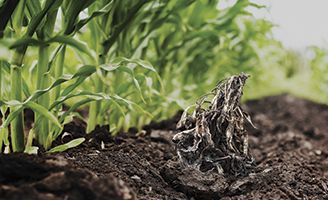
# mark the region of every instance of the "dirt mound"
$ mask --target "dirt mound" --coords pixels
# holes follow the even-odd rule
[[[134,193],[125,186],[124,182],[109,174],[101,177],[86,169],[75,169],[70,166],[68,160],[61,156],[53,156],[49,157],[45,156],[38,157],[19,154],[13,154],[9,155],[1,155],[0,160],[0,199],[35,200],[42,199],[52,200],[63,199],[81,200],[94,199],[135,199]]]
[[[328,139],[328,106],[318,104],[286,95],[281,95],[248,102],[243,107],[250,114],[257,129],[249,128],[249,142],[251,153],[255,158],[257,166],[251,173],[243,177],[229,177],[208,172],[203,173],[182,167],[178,162],[175,149],[171,140],[176,131],[172,128],[177,121],[178,117],[160,124],[152,124],[146,127],[148,134],[137,136],[131,133],[123,134],[115,138],[107,138],[99,132],[107,132],[106,128],[99,128],[91,142],[83,144],[79,147],[60,154],[52,155],[29,156],[16,154],[0,156],[0,199],[145,199],[272,199],[328,199]],[[98,142],[106,138],[104,149]]]

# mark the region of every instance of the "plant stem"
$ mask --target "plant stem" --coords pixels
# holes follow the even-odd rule
[[[66,45],[62,45],[64,46],[61,46],[60,52],[58,53],[58,57],[56,58],[55,65],[53,68],[52,73],[55,80],[56,80],[62,76],[63,74],[64,64],[66,49]],[[54,102],[60,95],[61,90],[61,86],[59,84],[51,93],[50,102]],[[60,109],[60,106],[57,106],[55,109],[55,111],[56,115],[57,115]]]
[[[90,105],[89,112],[89,116],[87,126],[87,133],[89,133],[94,130],[98,122],[98,115],[101,109],[101,101],[95,101],[97,102],[92,102]],[[103,92],[103,84],[101,78],[97,78],[96,76],[95,83],[95,91],[98,92]],[[105,59],[101,56],[99,56],[98,61],[98,65],[104,64],[105,63]]]
[[[38,57],[39,57],[38,61],[37,72],[37,89],[43,89],[49,86],[49,80],[48,67],[49,55],[48,50],[49,52],[48,46],[40,46],[39,49]],[[46,149],[50,148],[51,143],[50,141],[50,145],[48,141],[48,136],[50,133],[49,124],[48,120],[45,119],[40,115],[36,113],[35,118],[37,132],[36,136],[39,143]],[[49,93],[45,93],[38,99],[38,103],[46,108],[50,107],[49,106]]]
[[[12,148],[14,152],[22,152],[24,149],[24,128],[23,126],[24,122],[23,117],[23,113],[21,113],[12,121],[11,126],[11,138]],[[21,66],[13,65],[11,67],[11,99],[14,100],[22,101],[22,83]],[[11,112],[13,112],[18,108],[11,108]]]
[[[0,100],[2,100],[2,74],[3,70],[2,70],[4,66],[4,63],[1,59],[0,64]],[[0,153],[2,153],[3,141],[4,133],[3,135],[3,130],[0,130]],[[0,117],[1,123],[2,125],[3,121],[5,113],[2,113],[2,109],[0,109],[1,119]]]
[[[16,49],[11,60],[11,89],[10,96],[11,100],[22,101],[22,75],[21,73],[23,60],[27,47],[23,46]],[[11,140],[12,148],[13,152],[22,152],[24,149],[24,124],[23,111],[17,115],[17,116],[11,123],[10,129],[11,131]],[[19,2],[13,16],[13,25],[17,34],[21,33],[21,27],[24,15],[24,11],[26,2],[25,0]],[[9,112],[14,112],[17,108],[12,107]]]
[[[5,62],[4,64],[4,61],[0,60],[0,100],[2,100],[2,74],[4,66]],[[0,111],[1,113],[1,109]]]
[[[49,45],[40,45],[38,54],[37,77],[37,85],[36,89],[41,90],[47,88],[51,83],[49,67]],[[52,139],[51,124],[48,119],[44,118],[39,114],[35,115],[36,130],[35,134],[38,141],[47,151],[50,148],[52,143]],[[44,40],[50,37],[53,33],[56,20],[57,16],[58,9],[46,13],[46,21],[44,25],[37,33],[39,39]],[[51,96],[48,92],[39,97],[37,101],[38,104],[48,109],[50,104],[50,100]]]

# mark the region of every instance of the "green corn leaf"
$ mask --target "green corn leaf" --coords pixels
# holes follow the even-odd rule
[[[252,2],[251,1],[249,5],[258,9],[267,8],[267,6],[265,5],[260,5]]]
[[[22,88],[24,94],[26,94],[24,95],[28,97],[31,96],[31,91],[30,93],[29,87],[26,81],[23,79],[22,82]]]
[[[152,114],[151,114],[142,108],[142,107],[135,103],[129,100],[123,98],[115,94],[115,95],[112,96],[112,98],[118,100],[116,101],[121,101],[128,105],[128,106],[137,110],[137,111],[145,114],[151,118],[153,117]]]
[[[59,85],[63,84],[63,83],[75,78],[79,79],[74,83],[70,85],[62,92],[62,96],[64,96],[68,94],[85,80],[85,78],[86,78],[96,71],[96,67],[95,66],[87,65],[86,66],[82,66],[74,75],[64,75],[55,81],[52,85],[45,89],[36,91],[36,92],[31,95],[25,102],[25,103],[31,101],[32,101],[38,98],[45,93],[50,91],[52,89]]]
[[[65,25],[65,29],[64,34],[66,35],[70,35],[75,29],[75,24],[78,18],[80,13],[86,8],[90,6],[91,4],[95,2],[95,0],[81,0],[79,1],[69,1],[68,5],[66,6],[65,4],[66,9],[67,9],[65,18],[67,19]]]
[[[129,59],[128,61],[133,63],[133,62],[144,68],[154,72],[157,73],[157,72],[153,66],[148,62],[140,59]]]
[[[144,103],[146,103],[145,99],[144,99],[142,91],[140,85],[138,81],[134,76],[133,78],[133,82],[138,91],[138,92],[140,96],[140,97]]]
[[[0,70],[4,70],[6,73],[10,73],[10,63],[8,61],[2,60],[1,59],[2,64],[1,67],[2,69]]]
[[[50,71],[50,69],[55,61],[55,60],[60,52],[61,52],[64,47],[67,47],[64,45],[59,45],[51,54],[49,60],[49,65],[48,63],[49,69],[48,71]]]
[[[53,37],[48,40],[47,39],[47,43],[51,43],[56,42],[56,43],[65,44],[77,49],[78,50],[86,54],[91,57],[93,57],[92,52],[91,52],[86,44],[86,43],[76,40],[73,38],[69,36],[62,35],[58,35],[54,37]]]
[[[120,66],[116,69],[118,69],[122,71],[124,71],[128,73],[133,76],[134,76],[133,69],[132,69],[129,67],[124,66],[123,64],[128,63],[132,63],[137,65],[145,69],[152,71],[155,75],[160,84],[162,91],[164,91],[164,85],[162,80],[160,76],[154,67],[149,62],[139,59],[131,59],[123,57],[119,57],[121,58],[117,58],[112,62],[117,63],[115,64]]]
[[[22,111],[24,107],[29,106],[34,106],[33,101],[38,98],[45,93],[49,91],[53,88],[63,83],[72,79],[72,77],[78,78],[78,80],[74,83],[67,87],[63,92],[63,94],[68,94],[79,85],[81,84],[86,77],[84,76],[91,75],[93,70],[94,72],[96,68],[96,67],[85,66],[80,68],[80,69],[75,75],[71,76],[64,76],[58,79],[49,87],[45,89],[41,90],[39,90],[34,93],[24,102],[23,103],[15,100],[9,101],[8,102],[0,101],[0,106],[3,105],[7,105],[11,107],[18,107],[18,109],[11,113],[9,115],[2,125],[2,127],[7,127],[12,120]],[[50,112],[47,110],[46,116],[50,119],[52,118],[52,122],[56,124],[57,126],[61,123],[57,123],[51,115],[49,115]],[[43,109],[36,105],[35,108],[40,110],[41,111]]]
[[[83,143],[85,140],[85,138],[79,138],[75,139],[65,144],[60,145],[53,148],[48,151],[47,152],[47,153],[51,153],[62,152],[68,150],[68,149],[76,147]]]
[[[25,102],[33,101],[40,97],[42,95],[48,92],[55,87],[61,84],[70,80],[71,80],[72,76],[68,75],[65,75],[55,81],[52,85],[47,88],[42,90],[38,90],[29,97]]]
[[[41,2],[39,1],[34,1],[28,0],[26,3],[27,9],[31,18],[36,17],[38,13],[40,13],[42,9],[41,4]]]
[[[117,68],[117,70],[122,71],[128,73],[132,78],[134,75],[134,73],[133,69],[130,68],[130,67],[122,65],[121,64],[119,68]]]
[[[95,72],[96,72],[96,67],[93,65],[85,65],[81,67],[77,70],[77,71],[73,76],[72,78],[77,78],[75,77],[83,76],[87,77],[91,75]]]
[[[87,99],[84,99],[78,102],[74,103],[75,104],[68,109],[70,110],[65,111],[61,117],[60,117],[59,121],[63,123],[64,123],[67,117],[73,112],[75,112],[75,110],[83,105],[84,105],[91,102],[95,100],[96,99],[89,98],[85,98]],[[61,131],[60,129],[54,129],[54,133],[52,137],[53,137],[52,139],[54,140],[60,135]]]
[[[126,114],[122,106],[114,99],[113,98],[111,102],[112,102],[119,110],[122,116],[125,117],[126,115]]]
[[[150,77],[149,77],[142,73],[138,73],[135,77],[139,80],[143,79],[145,83],[146,84],[144,85],[148,87],[142,90],[146,90],[147,89],[147,90],[152,92],[154,94],[159,95],[159,92],[157,91],[156,90],[153,86],[153,79]],[[148,97],[151,101],[151,95],[150,95]]]
[[[21,0],[18,4],[12,16],[11,17],[11,22],[12,26],[16,31],[20,32],[23,24],[22,24],[24,16],[24,12],[26,4],[26,0]]]
[[[48,12],[49,13],[56,11],[58,9],[59,9],[63,2],[63,0],[54,0],[56,1],[52,0],[46,0],[45,7],[49,7],[48,6],[47,4],[49,4],[50,8]]]
[[[94,11],[90,16],[77,22],[75,25],[75,31],[78,31],[91,20],[94,18],[110,12],[112,8],[113,0],[112,0],[107,4],[102,8],[102,9]]]
[[[5,128],[8,127],[12,120],[13,120],[19,115],[20,115],[23,110],[24,107],[22,105],[18,105],[20,106],[17,106],[17,110],[14,110],[16,111],[10,113],[1,126],[1,128]]]
[[[60,104],[64,103],[67,100],[76,97],[85,97],[84,99],[79,102],[77,102],[67,111],[64,113],[67,115],[75,110],[79,107],[84,105],[87,103],[94,101],[98,101],[102,100],[103,101],[107,101],[113,103],[119,110],[124,117],[125,115],[125,114],[124,110],[120,104],[113,98],[112,97],[102,93],[96,93],[84,91],[83,91],[76,94],[70,94],[66,96],[62,96],[51,105],[51,108],[53,108]]]
[[[93,101],[95,101],[95,99],[87,98],[82,100],[78,102],[77,102],[72,106],[71,106],[69,110],[64,113],[60,118],[59,120],[63,122],[68,115],[72,112],[75,111],[78,107],[82,107],[81,106]]]
[[[58,97],[56,101],[51,104],[50,109],[51,110],[59,105],[63,104],[65,101],[75,97],[82,97],[86,95],[89,95],[89,92],[83,91],[76,94],[73,94],[71,93],[67,95],[63,96],[60,96],[59,99]]]
[[[100,68],[101,69],[105,71],[110,72],[115,70],[119,68],[121,66],[118,64],[103,64],[99,66]]]
[[[156,72],[155,68],[148,62],[140,59],[131,59],[123,57],[119,58],[117,58],[113,61],[116,63],[124,63],[122,62],[132,63],[136,64],[142,67],[151,71]]]
[[[32,37],[35,32],[37,28],[37,27],[41,27],[43,26],[42,22],[47,13],[53,8],[58,8],[58,1],[56,0],[47,0],[45,5],[43,9],[40,12],[36,13],[38,14],[34,13],[35,16],[32,16],[32,18],[29,24],[26,34],[26,36]],[[38,5],[37,7],[33,7],[32,9],[37,9]]]
[[[84,121],[84,118],[80,113],[76,112],[73,112],[69,113],[69,115],[67,115],[62,123],[64,125],[69,123],[73,121],[75,117],[76,118],[77,118],[83,121]]]
[[[25,106],[33,110],[33,111],[38,113],[49,120],[51,122],[59,128],[61,128],[61,125],[57,118],[47,109],[39,104],[38,104],[34,102],[30,101],[25,104]]]
[[[231,23],[231,22],[236,16],[240,14],[242,10],[250,4],[249,0],[242,0],[238,1],[230,8],[221,14],[216,22],[218,30],[219,29],[223,29],[226,25]]]
[[[0,106],[6,105],[11,107],[20,106],[23,104],[23,103],[16,100],[10,100],[8,101],[0,101]]]
[[[118,102],[113,99],[111,100],[113,101],[109,101],[105,102],[102,106],[102,110],[101,113],[102,115],[106,115],[105,114],[108,110],[110,113],[110,109],[112,108],[112,105],[119,109],[119,113],[123,116],[124,119],[126,116],[126,114],[123,108]]]
[[[40,40],[29,37],[24,37],[20,39],[19,39],[12,44],[10,45],[10,49],[13,49],[21,47],[30,46],[38,46],[45,45],[46,43]]]
[[[113,98],[107,95],[100,93],[93,93],[84,91],[77,94],[71,94],[67,96],[63,97],[62,97],[55,102],[55,103],[51,105],[52,108],[57,106],[57,105],[61,104],[66,100],[71,98],[84,96],[85,97],[83,100],[73,103],[75,104],[68,109],[70,110],[65,111],[65,113],[60,117],[59,121],[63,123],[65,120],[67,116],[68,116],[78,108],[88,103],[95,101],[109,101],[113,103],[119,110],[121,112],[122,116],[126,116],[124,110],[121,105],[117,102],[119,98],[119,101],[124,101],[129,102],[129,101],[117,96],[116,98]],[[59,131],[55,131],[55,133],[53,137],[56,138],[60,133]],[[133,104],[132,101],[129,105]]]
[[[78,77],[74,83],[68,86],[62,91],[61,96],[65,96],[69,94],[76,88],[81,84],[82,84],[87,77],[83,76],[79,76],[81,77]]]
[[[29,46],[40,46],[49,44],[54,43],[58,43],[67,45],[72,47],[84,53],[90,57],[92,58],[93,57],[92,53],[89,49],[86,44],[71,37],[62,35],[58,35],[58,36],[53,37],[46,41],[39,40],[31,37],[26,36],[22,38],[17,40],[11,44],[9,46],[10,49],[12,49]],[[11,41],[7,40],[7,43]]]
[[[63,103],[67,100],[68,100],[75,97],[80,97],[91,98],[95,100],[110,99],[110,96],[106,95],[102,93],[97,93],[85,91],[82,91],[75,94],[71,94],[73,93],[67,94],[69,95],[59,97],[50,107],[50,110]]]

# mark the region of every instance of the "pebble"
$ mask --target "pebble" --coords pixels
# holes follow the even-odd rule
[[[141,181],[141,178],[139,176],[135,175],[134,175],[130,178],[138,181]]]
[[[315,154],[317,155],[321,155],[322,153],[322,151],[320,150],[315,150]]]

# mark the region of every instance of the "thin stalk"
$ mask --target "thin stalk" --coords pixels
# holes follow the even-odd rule
[[[3,88],[2,83],[2,76],[3,70],[1,69],[3,69],[5,64],[4,61],[0,60],[0,100],[2,100],[2,86]],[[1,109],[0,111],[1,113]]]
[[[87,126],[87,133],[89,133],[94,130],[96,126],[98,123],[98,113],[100,112],[101,108],[101,101],[95,101],[97,102],[92,102],[90,105],[89,112],[89,116]],[[101,78],[96,77],[95,82],[95,91],[98,92],[103,92],[104,87]],[[105,63],[105,59],[101,56],[99,56],[98,63],[98,65],[104,64]]]
[[[0,64],[0,100],[2,100],[2,74],[3,70],[2,70],[4,66],[4,63],[1,59]],[[2,130],[0,130],[0,153],[2,153],[3,141],[3,139],[4,135]],[[0,109],[1,119],[0,117],[1,124],[2,124],[5,114],[6,113],[2,113],[2,109]]]
[[[23,113],[21,113],[12,121],[11,126],[11,136],[12,150],[15,152],[22,152],[24,149],[24,128],[23,126],[24,122],[23,117]],[[11,99],[15,100],[22,101],[22,83],[21,66],[13,65],[11,67]],[[17,108],[11,108],[10,112],[14,112]]]
[[[60,52],[59,52],[55,61],[55,66],[53,66],[53,73],[52,73],[55,80],[59,78],[63,75],[64,65],[65,56],[66,52],[66,45],[62,45],[64,46],[61,46]],[[60,95],[61,90],[61,86],[59,85],[52,91],[51,92],[51,102],[54,102]],[[55,111],[56,115],[57,115],[60,109],[60,106],[57,106],[55,109]]]
[[[101,103],[96,101],[97,102],[91,102],[89,108],[89,112],[87,127],[87,133],[89,133],[94,130],[98,122],[97,120],[97,116],[99,112],[101,107]],[[99,51],[103,51],[98,49],[99,45],[99,41],[101,40],[99,37],[100,34],[99,33],[95,27],[94,24],[95,23],[94,21],[90,23],[91,30],[94,37],[92,39],[92,44],[94,44],[98,55],[98,64],[102,63],[106,63],[105,62],[101,55],[99,55]],[[101,81],[101,79],[97,77],[97,73],[94,81],[95,87],[94,91],[97,92],[102,92],[103,88]]]
[[[47,88],[51,83],[49,67],[49,45],[41,45],[39,48],[38,54],[37,77],[37,85],[36,89],[39,90]],[[44,118],[40,114],[36,113],[35,115],[36,129],[36,137],[38,141],[46,150],[49,149],[52,143],[52,139],[51,124],[48,119]],[[52,35],[54,28],[57,16],[58,9],[47,13],[46,21],[44,26],[37,33],[39,39],[44,40]],[[38,104],[48,109],[50,105],[50,99],[51,97],[48,92],[39,97],[37,101]]]
[[[48,71],[49,53],[49,47],[47,46],[40,46],[39,49],[38,55],[37,76],[37,89],[43,89],[49,86],[49,81],[50,83]],[[36,136],[38,141],[45,149],[49,148],[51,144],[49,144],[48,140],[48,136],[50,133],[49,121],[40,115],[36,113],[35,116],[35,120],[37,128],[37,132]],[[49,97],[50,97],[49,93],[45,93],[39,98],[37,102],[46,108],[50,107],[49,106]]]
[[[55,71],[55,79],[56,79],[62,76],[63,75],[64,63],[66,51],[66,46],[65,44],[62,48],[57,61],[56,63],[57,63]],[[61,90],[61,86],[60,85],[55,89],[56,93],[56,98],[58,98],[60,94]]]
[[[21,73],[23,60],[27,47],[23,46],[16,49],[11,60],[11,91],[10,96],[11,100],[22,101],[22,75]],[[11,128],[11,135],[12,150],[15,152],[22,152],[24,149],[24,124],[23,111],[17,115],[17,116],[11,123],[10,130]],[[13,17],[13,23],[16,33],[20,33],[24,14],[24,10],[26,2],[25,0],[24,1],[20,1],[16,9],[15,13]],[[17,108],[12,107],[9,112],[14,112]]]

